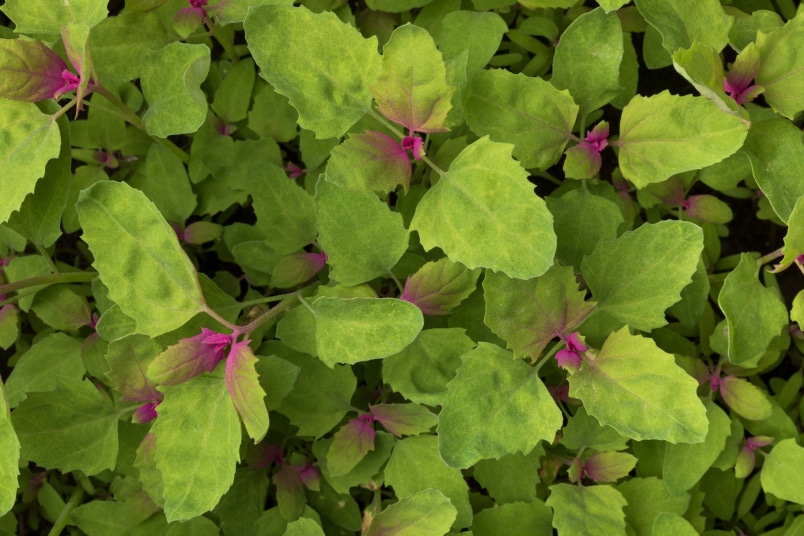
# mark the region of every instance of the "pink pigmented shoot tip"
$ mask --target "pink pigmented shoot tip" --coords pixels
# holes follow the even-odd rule
[[[152,421],[157,418],[158,414],[156,408],[159,402],[148,402],[139,407],[134,413],[132,419],[135,424],[144,424]]]
[[[710,389],[713,391],[711,392],[715,392],[719,391],[721,383],[721,379],[719,375],[720,374],[714,374],[711,379],[710,382]]]
[[[285,170],[289,173],[289,178],[295,179],[305,174],[307,170],[293,163],[289,163],[285,166]]]
[[[773,443],[774,438],[767,436],[756,436],[747,438],[745,447],[752,451],[756,450],[758,448],[764,447],[769,445]]]
[[[208,3],[207,0],[188,0],[188,2],[192,7],[197,8],[201,8],[205,7]]]
[[[56,99],[62,95],[78,88],[81,81],[80,77],[65,68],[61,74],[64,85],[54,93],[53,98]]]
[[[412,151],[413,156],[416,161],[421,160],[424,155],[423,148],[424,142],[420,137],[413,135],[408,135],[403,138],[401,145],[404,150],[408,151]]]
[[[374,416],[369,413],[364,413],[366,414],[359,415],[357,419],[367,425],[372,425],[375,420]]]

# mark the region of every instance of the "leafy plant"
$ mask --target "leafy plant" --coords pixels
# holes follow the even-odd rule
[[[0,341],[5,358],[0,437],[0,534],[116,534],[336,535],[553,534],[567,535],[798,534],[804,526],[803,367],[804,168],[804,11],[790,0],[518,0],[124,0],[6,0],[0,36]]]

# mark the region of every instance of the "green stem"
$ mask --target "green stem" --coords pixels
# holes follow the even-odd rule
[[[239,328],[239,331],[247,335],[271,320],[290,307],[296,299],[301,299],[300,294],[294,293],[266,312],[247,325]]]
[[[783,247],[776,250],[756,260],[758,266],[761,266],[771,261],[783,256],[784,254]]]
[[[238,332],[242,329],[242,327],[230,322],[221,316],[215,311],[205,304],[203,311],[208,315],[231,331]]]
[[[68,502],[62,510],[48,534],[48,536],[59,536],[65,528],[68,516],[69,516],[70,512],[78,506],[84,497],[84,491],[82,488],[78,487],[73,493]]]
[[[240,58],[236,51],[232,42],[221,35],[220,26],[211,21],[207,18],[206,25],[209,30],[211,35],[220,43],[226,54],[227,54],[234,65],[238,65]]]
[[[76,105],[77,101],[77,98],[75,98],[70,101],[63,107],[57,112],[50,116],[54,121],[59,118]]]
[[[392,132],[401,138],[405,136],[403,132],[396,128],[396,126],[389,121],[383,116],[377,112],[373,108],[369,112],[371,116],[377,120]]]
[[[96,490],[94,486],[87,476],[80,470],[76,470],[72,471],[72,475],[75,480],[84,490],[87,494],[91,496],[95,494]]]
[[[539,370],[561,349],[566,346],[562,343],[556,343],[551,349],[535,366],[535,371],[538,375]]]
[[[49,286],[54,284],[88,282],[95,278],[98,274],[95,272],[69,272],[67,273],[51,274],[29,278],[2,285],[0,285],[0,294],[5,294],[27,288],[39,286]]]
[[[52,273],[56,275],[60,274],[59,270],[51,258],[49,254],[45,249],[45,248],[38,244],[34,244],[37,250],[47,263]]]

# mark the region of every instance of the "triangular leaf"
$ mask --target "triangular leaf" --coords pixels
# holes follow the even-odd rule
[[[447,315],[465,299],[476,290],[476,284],[481,270],[471,270],[459,263],[453,263],[447,258],[443,258],[436,261],[427,263],[407,279],[401,299],[413,303],[426,315]]]
[[[349,472],[365,457],[368,452],[374,450],[376,432],[371,424],[364,419],[352,419],[339,429],[333,436],[333,440],[327,453],[327,467],[330,475],[338,477]]]
[[[397,185],[402,185],[404,190],[408,191],[411,175],[411,162],[406,150],[398,142],[383,134],[372,130],[359,134],[353,134],[341,144],[333,149],[326,170],[327,181],[343,187],[368,193],[374,193],[383,196],[395,189]]]

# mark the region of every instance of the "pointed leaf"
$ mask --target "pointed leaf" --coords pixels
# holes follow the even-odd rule
[[[338,477],[349,472],[365,457],[368,452],[374,450],[376,432],[370,424],[360,419],[351,419],[333,435],[333,440],[327,453],[327,467],[330,475]]]
[[[445,126],[447,114],[451,106],[450,102],[454,88],[447,84],[445,67],[440,53],[436,48],[433,39],[425,29],[408,23],[396,29],[387,43],[383,46],[382,68],[376,82],[371,87],[371,92],[377,104],[378,111],[391,120],[405,127],[410,131],[427,132],[438,132],[447,130]]]
[[[2,10],[16,25],[15,31],[19,33],[34,34],[47,34],[58,35],[61,28],[65,26],[70,22],[83,23],[91,28],[107,18],[107,0],[71,0],[67,2],[60,0],[38,0],[34,2],[27,0],[7,0]]]
[[[719,162],[737,151],[742,145],[748,130],[746,122],[739,117],[724,112],[713,102],[703,97],[675,96],[666,91],[649,97],[635,96],[623,110],[620,128],[620,138],[611,144],[619,148],[618,159],[623,176],[639,188],[643,188],[649,184],[663,181],[675,174],[702,168]]]
[[[79,219],[83,228],[83,240],[88,243],[95,258],[93,265],[109,290],[109,296],[124,313],[135,320],[138,333],[155,336],[178,328],[203,309],[203,299],[194,267],[180,246],[173,230],[145,195],[123,183],[103,181],[82,192],[77,205]]]
[[[608,536],[614,534],[624,534],[626,525],[624,517],[623,508],[627,503],[620,493],[612,487],[603,485],[583,487],[567,484],[558,484],[550,487],[550,494],[545,503],[553,509],[553,526],[558,529],[559,536]]]
[[[26,41],[19,39],[0,39],[0,94],[4,98],[17,101],[35,102],[53,98],[57,91],[63,87],[65,83],[61,73],[68,67],[63,60],[41,41]]]
[[[733,214],[728,205],[716,197],[711,195],[697,195],[689,196],[686,201],[687,203],[685,209],[688,216],[699,219],[706,222],[712,223],[725,224],[732,220]]]
[[[484,137],[463,150],[452,163],[449,169],[419,202],[410,229],[418,231],[424,249],[441,248],[453,262],[459,262],[470,268],[484,267],[503,272],[512,277],[525,279],[542,275],[552,265],[556,242],[552,226],[552,218],[543,200],[533,193],[533,186],[527,180],[527,173],[511,157],[511,145],[493,142]],[[524,220],[528,225],[522,226]]]
[[[635,440],[657,439],[675,443],[695,443],[705,441],[708,425],[705,408],[696,394],[698,385],[697,381],[676,365],[673,356],[659,349],[651,339],[631,335],[625,327],[610,335],[596,357],[588,359],[582,369],[569,377],[570,396],[582,400],[587,411],[605,425],[609,425],[622,434]]]
[[[724,85],[725,77],[722,60],[718,52],[712,47],[694,41],[688,49],[679,49],[673,55],[673,67],[696,88],[701,95],[716,103],[722,111],[736,111],[739,106],[734,99],[726,95],[724,91]]]
[[[787,309],[777,291],[762,285],[758,278],[759,267],[752,254],[742,253],[740,259],[740,263],[726,278],[718,297],[718,303],[727,321],[728,329],[728,356],[731,363],[748,368],[755,366],[767,350],[772,340],[782,334],[782,330],[786,328],[788,321]],[[745,307],[749,302],[752,307]]]
[[[397,437],[404,435],[418,435],[427,432],[435,426],[437,422],[437,417],[425,407],[414,404],[379,404],[375,405],[369,405],[369,409],[374,418],[385,428]]]
[[[756,76],[756,83],[764,88],[764,98],[776,112],[792,120],[798,112],[804,110],[804,59],[800,53],[804,43],[804,16],[800,13],[782,27],[770,33],[758,32],[756,43],[760,53],[760,69]]]
[[[447,315],[465,299],[476,290],[476,284],[481,270],[470,270],[461,264],[452,262],[447,258],[442,258],[437,261],[427,263],[407,279],[401,299],[413,303],[426,315]]]
[[[422,329],[423,318],[418,308],[406,302],[391,298],[380,299],[368,298],[358,298],[346,299],[330,297],[324,297],[315,301],[313,305],[316,323],[316,343],[319,357],[326,365],[333,367],[337,362],[350,364],[373,359],[380,359],[399,353],[413,341]]]
[[[393,212],[373,194],[350,190],[320,178],[316,190],[315,202],[319,233],[318,243],[327,254],[329,263],[333,268],[331,277],[344,285],[354,286],[388,274],[407,249],[409,239],[401,214]]]
[[[799,504],[804,504],[804,486],[801,485],[804,480],[804,473],[802,469],[804,465],[804,449],[796,443],[795,439],[785,439],[776,444],[766,457],[761,472],[761,481],[763,490],[781,499]]]
[[[373,131],[367,131],[360,134],[353,134],[341,144],[333,149],[326,170],[327,181],[349,189],[367,193],[375,193],[383,197],[401,184],[407,193],[410,184],[411,170],[410,157],[397,141],[381,133]]]
[[[467,468],[483,458],[495,458],[520,451],[526,454],[532,450],[540,440],[551,442],[564,421],[561,413],[534,368],[518,360],[513,360],[510,353],[495,345],[481,342],[476,349],[462,356],[463,363],[454,379],[448,385],[449,391],[439,415],[438,436],[440,454],[451,467]]]
[[[249,435],[253,439],[255,444],[260,442],[268,431],[269,423],[268,411],[263,400],[266,395],[260,384],[259,377],[255,368],[257,359],[246,340],[233,345],[227,358],[225,373],[226,388],[239,415]]]
[[[158,385],[175,385],[186,381],[204,372],[212,372],[220,360],[225,359],[224,348],[216,344],[208,344],[204,342],[207,337],[218,334],[210,330],[202,329],[202,334],[180,340],[157,355],[147,366],[147,378]]]
[[[181,384],[164,388],[165,399],[158,407],[159,414],[150,431],[156,436],[156,467],[162,474],[164,490],[164,510],[168,521],[186,520],[199,516],[215,507],[221,497],[232,485],[241,442],[240,423],[235,409],[222,378],[202,375]]]
[[[45,173],[46,165],[50,159],[58,157],[60,150],[60,133],[58,124],[51,116],[44,114],[32,103],[12,101],[0,98],[0,130],[3,136],[3,143],[0,147],[0,189],[4,193],[0,197],[0,223],[6,223],[13,211],[18,209],[27,195],[33,191],[37,182]]]
[[[513,154],[525,168],[546,169],[558,161],[570,136],[579,109],[567,91],[560,91],[545,80],[499,70],[491,70],[478,72],[469,82],[466,88],[464,111],[467,123],[473,131],[480,136],[488,135],[495,141],[515,144]]]
[[[89,476],[114,468],[118,452],[118,426],[119,414],[100,393],[91,382],[71,379],[61,377],[57,379],[57,389],[44,393],[31,393],[12,414],[12,422],[20,441],[22,459],[31,461],[42,467],[57,469],[65,473],[74,470],[81,470]]]
[[[261,74],[279,93],[288,97],[292,106],[299,112],[299,123],[303,128],[314,131],[317,138],[329,138],[341,136],[370,109],[372,99],[368,89],[378,77],[380,62],[376,38],[364,39],[355,28],[341,21],[331,11],[315,15],[305,7],[264,6],[251,8],[245,21],[244,26],[249,47],[257,64],[261,69]]]
[[[592,254],[583,259],[581,267],[584,278],[600,308],[637,329],[648,331],[666,324],[665,310],[680,300],[682,289],[687,286],[696,270],[699,257],[703,249],[703,234],[700,227],[688,222],[665,221],[655,224],[645,224],[636,230],[625,233],[614,241],[601,243]],[[649,294],[644,293],[647,288],[653,289]]]
[[[448,498],[438,491],[433,489],[426,489],[417,493],[404,498],[398,502],[389,506],[382,512],[372,519],[365,536],[441,536],[447,533],[456,517],[456,510]]]
[[[200,44],[194,45],[177,42],[168,45],[153,54],[141,77],[141,83],[144,97],[148,104],[148,110],[143,117],[143,124],[149,135],[165,138],[172,135],[196,132],[204,122],[208,108],[206,97],[200,87],[209,72],[210,62],[210,50],[208,46]]]
[[[666,51],[672,54],[680,48],[689,48],[695,40],[720,52],[728,42],[728,33],[733,21],[732,17],[727,16],[718,0],[704,0],[691,3],[684,0],[634,0],[639,11],[648,23],[658,30],[662,37],[662,44]]]
[[[737,414],[749,420],[756,421],[762,421],[770,418],[773,412],[773,407],[767,395],[758,388],[745,379],[732,376],[727,376],[721,380],[720,387],[720,393],[727,405]]]
[[[637,462],[637,458],[630,454],[617,452],[603,452],[594,454],[584,462],[584,470],[588,477],[599,483],[605,483],[614,482],[628,475],[634,468]]]
[[[483,283],[486,302],[485,323],[499,336],[507,341],[507,348],[513,350],[515,358],[538,358],[548,343],[555,338],[567,335],[585,320],[595,307],[595,303],[584,301],[585,292],[579,290],[572,268],[554,265],[543,275],[537,278],[524,281],[509,278],[503,274],[487,273]]]

